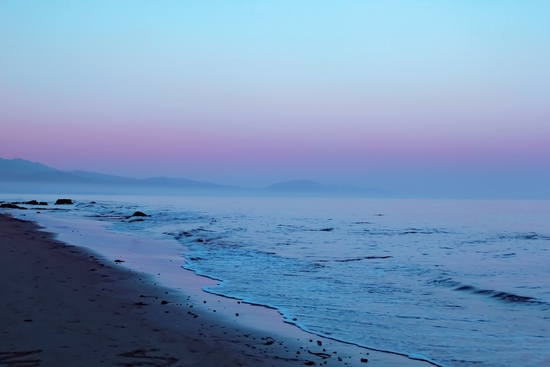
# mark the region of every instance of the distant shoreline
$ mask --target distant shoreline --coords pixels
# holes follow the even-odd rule
[[[100,255],[54,240],[53,235],[39,230],[36,224],[0,213],[0,230],[2,234],[0,287],[8,296],[0,306],[0,313],[8,316],[2,318],[0,328],[6,331],[0,338],[0,345],[4,346],[0,353],[11,353],[15,361],[37,359],[47,365],[73,365],[77,360],[80,365],[95,366],[99,364],[136,363],[163,357],[166,363],[176,360],[198,366],[224,365],[279,366],[303,365],[308,362],[331,365],[338,362],[338,356],[345,357],[348,365],[364,365],[358,353],[370,352],[369,359],[378,366],[425,366],[429,364],[389,353],[375,352],[311,335],[295,328],[303,339],[297,340],[292,336],[273,333],[266,334],[254,329],[247,330],[240,324],[236,326],[197,305],[193,308],[193,302],[185,298],[185,294],[153,284],[154,279],[109,263]],[[323,350],[306,338],[320,339],[334,354],[323,360]],[[36,352],[28,357],[24,352]],[[86,355],[85,365],[80,358]],[[155,349],[159,352],[146,352]]]

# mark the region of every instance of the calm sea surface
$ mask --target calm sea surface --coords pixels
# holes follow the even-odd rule
[[[78,197],[74,207],[80,215],[111,221],[108,229],[158,238],[176,239],[186,247],[186,267],[200,274],[222,280],[221,284],[206,291],[275,307],[291,322],[308,331],[368,347],[402,353],[432,361],[443,366],[550,366],[550,201],[495,201],[254,198],[180,197]],[[151,215],[143,220],[126,219],[136,209]]]

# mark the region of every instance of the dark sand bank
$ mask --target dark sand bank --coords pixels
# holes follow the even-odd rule
[[[219,316],[196,305],[180,292],[156,286],[153,279],[102,260],[100,256],[79,248],[55,240],[53,235],[42,231],[36,224],[0,213],[0,366],[271,366],[316,365],[425,366],[429,364],[390,354],[375,352],[318,337],[302,332],[301,338],[260,331],[229,323]],[[360,358],[368,358],[369,362],[362,362]]]

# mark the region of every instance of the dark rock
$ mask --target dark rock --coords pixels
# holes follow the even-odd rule
[[[54,205],[68,205],[73,204],[72,200],[70,199],[57,199],[57,200]]]
[[[160,304],[165,305],[169,303],[169,302],[164,300],[160,302],[162,303]]]
[[[361,358],[360,361],[364,363],[367,363],[368,361],[368,359],[366,358]]]
[[[194,236],[191,233],[184,231],[174,237],[178,240],[185,236],[185,237],[189,237]]]
[[[36,200],[32,200],[30,201],[25,202],[22,204],[31,205],[39,205],[39,204]]]
[[[322,346],[322,342],[318,340],[317,343],[318,346]]]
[[[46,206],[49,204],[46,202],[39,202],[38,205],[42,206]]]
[[[132,216],[133,217],[147,217],[148,215],[140,211],[136,211]]]
[[[322,231],[329,232],[333,231],[333,228],[324,228],[319,231]]]
[[[21,207],[17,205],[8,203],[4,204],[0,204],[0,208],[18,209],[23,210],[27,210],[27,208]]]
[[[95,203],[97,202],[94,201],[90,202],[90,204],[97,204]]]
[[[121,263],[125,261],[117,259],[113,261],[116,263]]]

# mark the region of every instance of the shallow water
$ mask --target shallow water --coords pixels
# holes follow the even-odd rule
[[[80,197],[72,208],[81,215],[109,222],[112,230],[159,238],[175,238],[186,247],[186,268],[223,281],[220,285],[207,288],[208,292],[234,297],[278,308],[289,321],[306,330],[372,348],[397,352],[433,361],[443,366],[550,366],[550,201],[494,201],[240,198],[156,197],[96,197]],[[151,215],[145,218],[127,218],[136,209]]]

